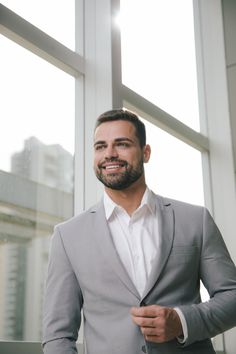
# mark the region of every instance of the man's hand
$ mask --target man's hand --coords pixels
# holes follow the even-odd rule
[[[133,322],[139,326],[146,340],[152,342],[161,343],[169,341],[184,334],[183,333],[181,322],[177,313],[173,308],[164,307],[157,305],[150,305],[152,306],[136,307],[131,307],[131,314]]]

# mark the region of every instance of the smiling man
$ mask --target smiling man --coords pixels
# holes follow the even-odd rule
[[[69,354],[76,353],[76,342],[81,321],[81,312],[83,308],[85,353],[90,354],[177,354],[181,353],[196,354],[215,354],[210,338],[236,325],[236,271],[219,231],[209,213],[205,208],[184,203],[155,195],[147,186],[145,181],[144,164],[149,161],[151,150],[146,141],[145,125],[133,112],[121,109],[106,112],[99,117],[96,123],[94,134],[94,170],[97,177],[104,185],[104,195],[101,201],[87,211],[56,227],[52,240],[44,307],[44,332],[43,345],[45,354]],[[201,279],[210,294],[210,300],[202,304],[199,290]]]

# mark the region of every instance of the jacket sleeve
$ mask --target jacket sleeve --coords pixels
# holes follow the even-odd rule
[[[43,317],[43,349],[45,354],[72,354],[77,353],[76,342],[81,322],[81,310],[83,301],[81,292],[78,281],[73,270],[64,248],[59,228],[56,226],[52,239],[49,259],[48,272],[45,291]]]
[[[204,208],[203,218],[202,245],[200,267],[200,278],[208,291],[210,296],[210,300],[206,302],[198,304],[179,306],[185,317],[188,329],[188,337],[185,346],[197,341],[212,337],[229,329],[236,325],[236,268],[230,257],[229,253],[218,229],[208,211]]]

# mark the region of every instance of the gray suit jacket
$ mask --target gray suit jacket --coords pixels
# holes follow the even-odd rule
[[[204,208],[156,196],[156,200],[158,211],[161,240],[161,255],[155,262],[143,297],[141,298],[120,260],[113,244],[106,221],[102,202],[89,210],[56,227],[52,240],[45,297],[43,327],[44,325],[43,345],[45,354],[68,354],[77,353],[75,344],[81,320],[81,311],[83,307],[85,344],[87,354],[141,354],[145,352],[152,354],[175,354],[179,353],[198,354],[210,354],[214,352],[209,338],[236,325],[236,270],[218,230],[208,211]],[[175,340],[162,344],[157,344],[145,341],[138,327],[131,321],[130,310],[132,306],[150,305],[151,304],[173,307],[178,306],[184,314],[188,329],[188,341],[182,346]],[[211,300],[202,304],[199,292],[200,278],[210,294]]]

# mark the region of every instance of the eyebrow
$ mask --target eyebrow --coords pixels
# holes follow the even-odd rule
[[[116,142],[120,142],[127,141],[131,143],[135,143],[134,142],[132,139],[125,137],[119,137],[121,138],[117,138],[113,141]],[[105,144],[108,143],[104,140],[100,140],[94,143],[94,147],[97,145],[101,144]]]

